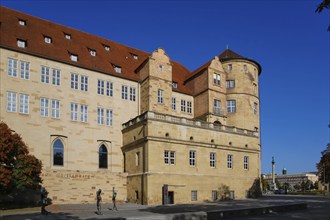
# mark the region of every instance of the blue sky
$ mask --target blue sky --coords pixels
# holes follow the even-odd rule
[[[281,172],[282,168],[286,167],[289,174],[298,173],[316,170],[315,164],[319,161],[322,151],[330,141],[330,130],[328,126],[330,122],[329,98],[330,32],[325,31],[330,21],[330,9],[318,14],[314,12],[321,0],[282,0],[246,1],[242,0],[196,1],[176,1],[172,0],[162,1],[139,1],[73,0],[69,1],[33,0],[28,1],[0,0],[1,5],[48,20],[124,44],[150,53],[159,47],[163,47],[171,59],[180,62],[190,70],[194,70],[225,50],[228,44],[230,49],[244,56],[255,60],[260,63],[263,69],[260,79],[260,89],[262,160],[262,173],[269,173],[271,169],[271,157],[275,157],[277,174]]]

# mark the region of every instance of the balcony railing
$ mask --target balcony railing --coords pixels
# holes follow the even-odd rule
[[[152,119],[178,124],[197,127],[205,128],[215,130],[245,135],[250,136],[258,137],[259,135],[257,131],[254,131],[240,128],[236,128],[236,127],[210,123],[210,122],[195,120],[175,116],[171,115],[162,114],[154,112],[147,112],[143,114],[138,116],[123,124],[122,123],[122,128],[124,129],[146,119]]]

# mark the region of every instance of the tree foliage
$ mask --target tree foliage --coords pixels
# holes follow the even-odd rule
[[[42,162],[32,155],[30,155],[27,146],[19,135],[11,130],[4,122],[0,122],[0,193],[5,194],[9,193],[16,189],[18,190],[33,189],[37,188],[41,182],[40,173],[41,175]]]
[[[316,164],[318,172],[319,181],[323,184],[324,184],[324,177],[326,183],[329,183],[330,177],[330,152],[326,152],[328,153],[323,154],[319,162],[319,163]]]

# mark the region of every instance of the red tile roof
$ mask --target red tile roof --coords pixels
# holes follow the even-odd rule
[[[1,6],[0,7],[0,47],[29,54],[56,61],[88,69],[102,73],[119,77],[135,81],[139,81],[139,77],[135,70],[151,55],[149,53],[117,43],[100,37],[83,32],[29,15]],[[178,87],[172,89],[175,91],[188,94],[193,94],[184,84],[184,81],[194,75],[207,66],[209,62],[192,73],[181,64],[175,61],[171,61],[172,65],[172,80],[178,83]],[[27,48],[19,48],[17,45],[17,38],[27,42]],[[77,55],[78,59],[76,62],[70,60],[70,55]],[[121,73],[116,73],[113,66],[121,67]],[[45,42],[45,37],[50,37],[52,42],[49,44]],[[26,22],[25,26],[19,25],[19,19]],[[96,56],[91,56],[90,51],[92,50],[96,52]],[[71,35],[71,39],[66,39],[65,34]],[[109,51],[105,50],[105,46],[110,47]],[[133,55],[136,55],[138,59],[134,59]],[[235,54],[233,51],[231,54]]]

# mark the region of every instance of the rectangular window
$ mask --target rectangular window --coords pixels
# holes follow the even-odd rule
[[[106,125],[108,126],[112,126],[113,120],[113,113],[111,109],[107,109],[106,112]]]
[[[191,191],[191,201],[197,201],[197,191],[193,190],[195,191]]]
[[[71,103],[71,120],[73,121],[77,121],[78,119],[78,104],[74,103]]]
[[[187,113],[192,113],[192,102],[191,101],[187,101]]]
[[[24,20],[19,19],[19,25],[24,26],[26,26],[26,21]]]
[[[230,73],[232,70],[232,64],[228,64],[228,72]]]
[[[243,68],[245,73],[249,72],[247,70],[247,65],[244,64]]]
[[[215,153],[214,152],[210,152],[210,167],[214,168],[215,166]]]
[[[253,108],[254,114],[257,114],[258,112],[258,104],[256,103],[254,103]]]
[[[124,85],[122,85],[122,99],[123,99],[127,100],[128,98],[128,87]]]
[[[81,79],[80,84],[81,91],[88,91],[88,77],[87,76],[83,76],[83,75],[79,78]]]
[[[218,191],[214,190],[212,192],[212,201],[217,201],[218,199]]]
[[[70,57],[71,61],[77,62],[78,60],[78,56],[73,54],[72,53]]]
[[[61,73],[59,69],[52,69],[52,84],[55,85],[59,86],[60,84]]]
[[[185,100],[181,100],[181,112],[186,112],[186,101]]]
[[[9,58],[8,61],[8,75],[12,77],[17,77],[17,69],[18,61],[14,59]]]
[[[19,110],[20,108],[19,112],[24,114],[28,114],[29,112],[29,95],[24,94],[20,94],[20,98],[19,100],[20,106]]]
[[[173,165],[175,164],[175,151],[170,151],[170,164]]]
[[[219,115],[221,114],[221,104],[220,100],[214,99],[214,114]]]
[[[16,112],[17,110],[17,94],[14,92],[7,92],[7,111],[10,112]]]
[[[49,77],[50,79],[49,72],[49,67],[41,66],[41,82],[45,83],[49,83]]]
[[[172,97],[172,110],[176,110],[176,98],[174,97]]]
[[[226,83],[226,88],[234,88],[235,86],[235,80],[227,80]]]
[[[81,105],[81,114],[80,121],[82,122],[86,122],[87,124],[88,120],[88,106],[86,105]]]
[[[196,151],[191,151],[193,150],[189,151],[189,165],[191,166],[195,166],[196,164]]]
[[[71,84],[70,84],[72,89],[78,89],[78,74],[72,73],[71,74]]]
[[[106,95],[112,97],[113,95],[113,83],[111,82],[106,82]]]
[[[232,169],[233,167],[233,155],[227,155],[227,168]]]
[[[162,104],[163,102],[164,104],[163,93],[164,91],[160,89],[158,89],[158,103]]]
[[[136,99],[136,89],[134,87],[130,87],[130,101],[135,101]]]
[[[165,164],[169,164],[174,165],[175,163],[175,152],[173,151],[169,151],[165,150],[164,153],[164,162]]]
[[[236,100],[227,100],[227,111],[228,113],[232,113],[236,112]]]
[[[104,109],[102,108],[97,108],[97,121],[98,125],[103,125],[104,123]]]
[[[30,75],[29,73],[30,69],[30,65],[29,65],[30,63],[29,62],[21,61],[20,62],[20,75],[22,79],[29,79]]]
[[[60,118],[60,101],[58,100],[54,100],[53,98],[52,103],[52,118]]]
[[[165,164],[169,164],[169,151],[164,151],[164,162]]]
[[[52,38],[50,37],[45,36],[44,39],[45,43],[50,44],[52,42]]]
[[[248,156],[244,156],[244,170],[248,170],[249,168],[249,157]]]
[[[27,46],[27,42],[25,40],[17,39],[17,46],[21,48],[25,48]]]
[[[217,73],[214,73],[213,76],[213,84],[216,85],[220,85],[221,83],[221,75]]]
[[[121,67],[117,66],[115,66],[114,69],[116,73],[121,73]]]
[[[40,98],[40,115],[43,117],[48,117],[49,115],[49,99],[47,98]]]
[[[104,80],[98,80],[97,89],[97,94],[103,95],[104,93]]]

